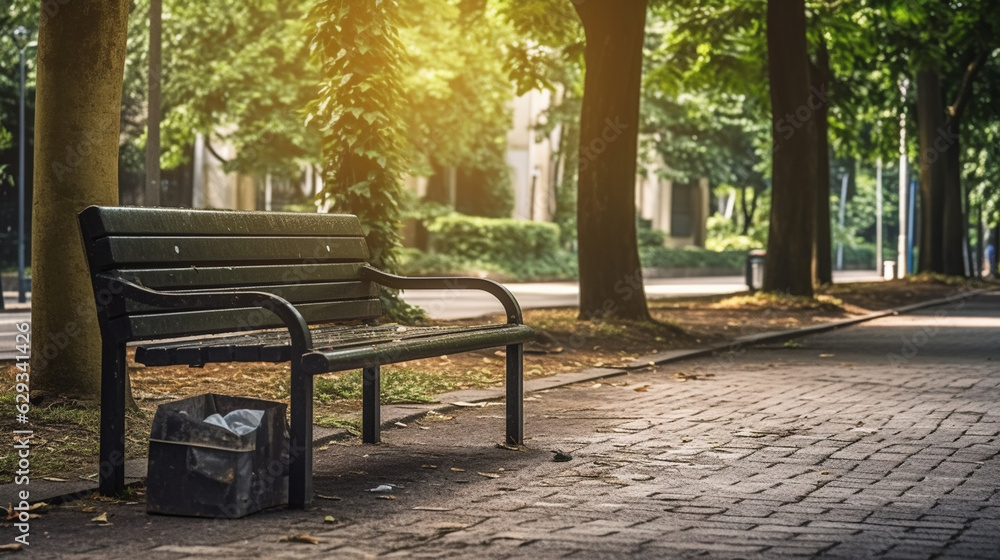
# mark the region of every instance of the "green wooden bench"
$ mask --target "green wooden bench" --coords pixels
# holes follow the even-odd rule
[[[533,338],[533,331],[523,324],[519,304],[501,284],[478,278],[408,278],[388,274],[368,266],[369,251],[357,216],[115,207],[89,207],[78,215],[97,303],[103,348],[99,484],[102,495],[119,494],[124,488],[126,344],[138,342],[136,361],[147,366],[259,361],[291,362],[289,506],[304,507],[311,502],[313,375],[353,369],[363,369],[363,441],[379,442],[379,365],[493,347],[506,346],[506,440],[511,444],[523,443],[523,344]],[[382,312],[377,285],[400,289],[478,289],[494,295],[505,308],[507,323],[465,327],[403,327],[375,324]]]

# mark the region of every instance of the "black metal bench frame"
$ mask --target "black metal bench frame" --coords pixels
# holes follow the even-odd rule
[[[533,337],[531,329],[523,325],[520,307],[510,291],[500,284],[481,278],[409,278],[388,274],[370,267],[360,224],[355,216],[110,207],[91,207],[81,212],[79,219],[92,278],[102,339],[102,380],[99,489],[103,495],[119,495],[124,489],[126,370],[126,344],[206,334],[241,333],[250,342],[268,326],[287,329],[287,342],[270,349],[268,361],[291,361],[289,507],[306,507],[312,499],[312,451],[313,377],[318,374],[355,369],[363,369],[362,437],[365,443],[380,442],[380,365],[499,346],[506,347],[506,439],[509,444],[523,444],[523,344]],[[484,290],[497,298],[505,309],[507,324],[449,330],[410,340],[386,340],[340,348],[324,348],[315,346],[310,325],[352,319],[371,319],[381,314],[376,284],[397,289]],[[260,358],[222,357],[190,346],[221,339],[202,339],[138,349],[136,358],[160,356],[156,365],[229,361],[256,361]],[[278,270],[309,270],[309,283],[291,274],[291,281],[275,281]],[[245,279],[242,272],[267,272],[273,283]],[[309,299],[309,304],[293,303],[278,293]],[[320,248],[307,256],[302,249],[317,242]],[[258,347],[235,344],[237,351]],[[326,289],[329,300],[315,300]],[[323,277],[327,268],[340,276]],[[286,244],[292,254],[280,256]],[[174,351],[187,345],[188,354]],[[185,289],[200,282],[200,289]],[[340,332],[353,333],[351,326]]]

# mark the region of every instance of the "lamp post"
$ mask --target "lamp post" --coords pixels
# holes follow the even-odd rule
[[[18,302],[22,303],[26,302],[25,275],[25,182],[24,174],[25,160],[25,52],[28,47],[35,46],[34,42],[29,44],[30,32],[22,26],[13,30],[13,37],[15,44],[19,50],[20,58],[20,92],[19,115],[19,156],[18,179],[18,229],[19,233],[18,242]]]
[[[903,106],[901,110],[899,121],[900,126],[899,165],[899,230],[897,248],[897,278],[904,278],[908,271],[908,225],[912,230],[912,224],[908,224],[907,213],[908,203],[907,156],[906,133],[906,95],[910,80],[904,78],[899,81],[899,85]]]

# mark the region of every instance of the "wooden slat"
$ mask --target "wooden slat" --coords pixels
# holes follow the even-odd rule
[[[282,322],[272,313],[266,310],[251,308],[239,308],[224,310],[214,310],[138,315],[119,318],[115,322],[121,325],[130,340],[146,340],[225,332],[235,332],[283,326]],[[341,302],[305,304],[296,306],[308,323],[320,323],[379,317],[382,311],[379,299],[366,299]]]
[[[518,325],[499,324],[464,327],[401,327],[397,325],[319,327],[313,330],[314,347],[321,353],[378,354],[378,348],[425,348],[439,340],[458,341],[462,344],[469,343],[496,346],[524,340],[530,333],[530,328]],[[290,360],[290,347],[287,332],[280,330],[258,331],[230,337],[215,337],[194,341],[169,342],[141,345],[136,349],[135,360],[147,366],[183,364],[198,365],[215,362],[250,361],[278,362]]]
[[[205,292],[231,291],[257,291],[271,293],[295,304],[367,299],[377,297],[378,290],[376,285],[370,282],[356,281],[350,282],[299,284],[280,285],[246,286],[206,289]],[[108,306],[107,310],[109,317],[114,318],[127,314],[162,312],[192,311],[202,309],[211,309],[204,307],[196,307],[168,310],[162,307],[152,306],[121,298],[115,298]]]
[[[362,236],[361,222],[354,215],[262,212],[211,211],[180,209],[117,207],[89,207],[81,213],[80,220],[85,236],[94,239],[110,235],[175,235],[179,233],[193,235],[259,236],[276,234],[294,236]]]
[[[527,342],[533,339],[534,331],[525,325],[509,324],[487,329],[475,329],[417,340],[402,340],[378,344],[328,349],[305,354],[302,360],[303,369],[306,373],[315,374],[361,368],[438,356],[446,354],[470,351]]]
[[[328,264],[310,263],[298,265],[273,265],[251,266],[161,268],[149,269],[131,269],[118,271],[113,276],[153,289],[192,289],[236,286],[267,285],[328,281],[356,280],[363,263],[344,263]]]
[[[366,242],[363,237],[210,237],[125,237],[100,238],[93,246],[92,264],[96,264],[102,270],[125,268],[138,265],[192,265],[205,264],[215,266],[245,264],[310,263],[365,261],[369,256]]]

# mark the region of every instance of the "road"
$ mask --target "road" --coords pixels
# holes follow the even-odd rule
[[[423,307],[433,319],[454,319],[475,317],[490,313],[502,313],[503,309],[492,296],[481,292],[436,290],[403,292],[403,299],[409,303]],[[742,276],[674,278],[649,279],[644,282],[647,298],[690,297],[725,294],[745,291],[747,287]],[[574,306],[578,304],[579,286],[574,282],[555,282],[551,283],[525,283],[507,285],[523,309]],[[877,281],[881,279],[874,271],[843,271],[834,273],[834,279],[836,283]]]
[[[431,318],[444,320],[476,317],[492,313],[502,313],[503,309],[492,296],[481,292],[465,291],[427,290],[405,292],[402,297],[407,302],[424,308]],[[733,293],[747,290],[742,276],[725,276],[720,277],[669,278],[645,280],[645,290],[649,298],[688,297]],[[525,283],[508,285],[523,309],[574,306],[578,304],[578,284],[574,282],[555,282],[551,283]],[[17,323],[30,321],[30,307],[16,304],[16,292],[5,292],[6,310],[0,313],[0,361],[14,359],[14,345]],[[873,271],[843,271],[834,273],[835,282],[851,282],[876,281],[880,279]]]

